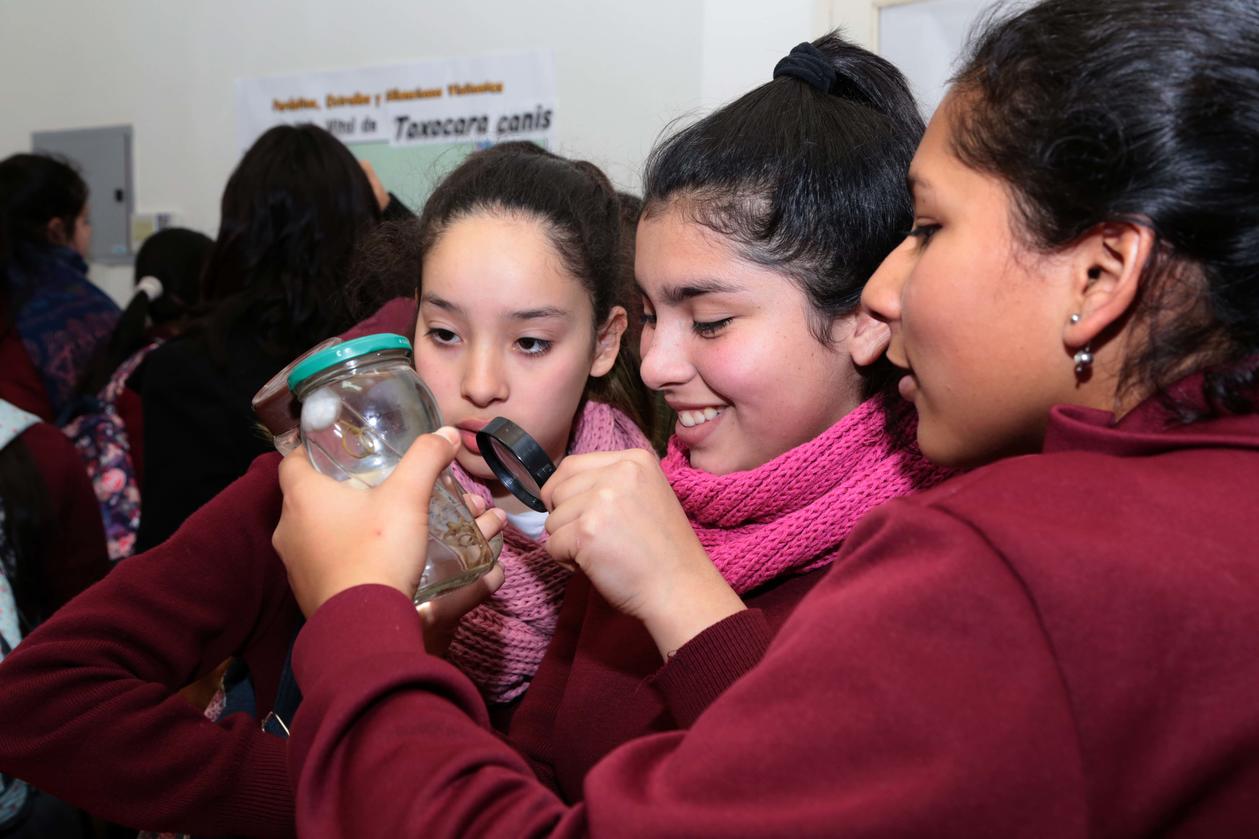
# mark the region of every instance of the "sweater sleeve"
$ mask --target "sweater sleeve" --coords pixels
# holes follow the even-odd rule
[[[1032,603],[1009,568],[967,524],[927,508],[895,518],[896,502],[873,513],[848,541],[849,549],[785,624],[759,663],[715,700],[689,729],[635,739],[610,753],[586,776],[584,804],[569,808],[530,774],[528,767],[486,729],[483,708],[471,684],[445,662],[422,654],[418,621],[404,596],[380,587],[361,587],[342,593],[316,612],[299,637],[294,666],[305,695],[289,757],[296,788],[298,829],[306,837],[331,837],[354,825],[360,835],[677,836],[851,835],[1042,835],[1049,824],[1066,836],[1087,834],[1079,751],[1064,688]]]
[[[200,511],[168,541],[152,551],[124,560],[104,579],[39,627],[0,666],[0,769],[110,821],[137,827],[219,835],[291,836],[292,804],[284,766],[286,742],[261,732],[253,720],[237,714],[217,726],[175,693],[238,651],[272,647],[277,671],[291,635],[294,607],[281,563],[269,544],[281,501],[276,474],[278,455],[260,459],[247,475]]]
[[[47,587],[48,602],[53,610],[60,607],[111,571],[103,523],[95,493],[81,457],[71,441],[56,427],[41,423],[32,426],[20,436],[21,441],[26,444],[44,482],[52,512],[52,524],[42,536],[43,549],[41,553]]]
[[[674,720],[680,728],[689,727],[702,712],[736,680],[759,662],[770,643],[772,632],[760,609],[746,609],[728,617],[709,627],[681,647],[651,679],[661,692]]]

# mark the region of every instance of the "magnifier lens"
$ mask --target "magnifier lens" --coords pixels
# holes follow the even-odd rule
[[[555,471],[555,467],[539,444],[521,428],[506,418],[496,417],[476,434],[478,446],[484,458],[499,480],[515,497],[535,511],[546,512],[546,508],[540,498],[541,487]]]
[[[541,489],[533,476],[512,450],[496,439],[492,439],[492,447],[498,460],[516,481],[521,489],[535,497],[540,495]]]

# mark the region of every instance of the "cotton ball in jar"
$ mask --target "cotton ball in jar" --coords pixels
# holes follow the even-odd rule
[[[340,398],[328,388],[324,387],[311,394],[303,401],[301,415],[301,425],[304,432],[320,431],[331,427],[337,420],[340,414],[341,402]]]

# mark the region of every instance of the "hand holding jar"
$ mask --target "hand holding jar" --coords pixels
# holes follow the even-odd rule
[[[344,342],[325,342],[293,362],[264,387],[254,399],[255,410],[272,431],[278,448],[287,455],[299,439],[314,470],[351,485],[366,490],[387,479],[417,437],[436,430],[442,422],[434,397],[410,364],[411,345],[403,336],[385,332]],[[463,491],[448,471],[442,468],[431,491],[426,522],[427,560],[411,596],[417,604],[472,582],[490,569],[495,554],[479,532],[461,498]],[[295,423],[292,404],[283,386],[300,402]]]
[[[291,587],[304,613],[309,615],[330,598],[351,587],[366,584],[385,584],[411,597],[420,583],[428,549],[429,501],[438,477],[455,455],[458,439],[453,429],[443,428],[438,433],[421,435],[408,450],[387,480],[367,490],[346,482],[338,482],[318,473],[311,465],[304,450],[298,449],[286,457],[280,468],[280,483],[284,496],[282,515],[272,542],[287,567]],[[506,518],[494,508],[475,519],[480,535],[488,539],[500,530]],[[491,589],[501,582],[501,571],[496,571],[476,583]]]

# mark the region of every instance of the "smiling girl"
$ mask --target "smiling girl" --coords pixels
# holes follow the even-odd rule
[[[259,458],[244,477],[200,510],[166,542],[127,561],[29,637],[0,668],[0,770],[24,778],[97,815],[125,824],[211,835],[292,836],[294,827],[284,739],[258,729],[279,701],[287,654],[301,617],[270,539],[281,509],[274,454]],[[418,221],[385,228],[364,261],[369,280],[390,285],[402,272],[420,302],[397,300],[349,334],[395,331],[412,336],[416,368],[431,388],[446,420],[471,431],[492,416],[505,416],[536,431],[556,460],[568,453],[649,445],[633,419],[644,399],[632,353],[625,359],[621,345],[631,254],[616,193],[599,170],[525,144],[505,144],[473,155],[438,185]],[[450,643],[448,655],[476,680],[489,704],[506,704],[526,688],[550,637],[568,572],[549,559],[540,543],[541,522],[513,512],[500,559],[507,579],[493,597],[466,616],[453,640],[430,633],[430,645]],[[229,690],[230,709],[252,700],[254,714],[228,713],[215,726],[176,693],[230,656],[239,662],[233,675],[247,671],[249,689]],[[464,438],[456,469],[463,486],[485,506],[505,494],[494,483],[470,436]],[[444,602],[441,598],[423,607],[434,628]],[[489,588],[505,576],[495,570],[478,584]],[[283,733],[288,713],[266,731]]]
[[[909,205],[902,175],[922,125],[901,75],[883,60],[832,35],[798,47],[776,68],[775,79],[664,142],[647,162],[634,270],[643,299],[642,378],[679,416],[663,464],[636,452],[599,453],[567,459],[544,488],[550,555],[584,569],[568,590],[556,639],[510,733],[568,800],[581,800],[586,773],[607,752],[634,736],[688,725],[696,713],[753,663],[802,598],[818,582],[861,514],[887,500],[935,484],[946,476],[888,433],[905,425],[889,417],[877,370],[863,375],[848,353],[863,281],[907,227]],[[592,721],[588,709],[605,709]]]
[[[919,408],[921,448],[940,461],[982,465],[934,489],[883,505],[866,517],[754,666],[680,730],[635,739],[610,752],[585,775],[583,804],[574,806],[530,779],[522,762],[480,726],[476,698],[458,672],[431,656],[416,656],[417,636],[401,587],[418,558],[345,545],[368,584],[340,590],[314,542],[330,532],[280,532],[313,540],[288,558],[299,601],[313,613],[295,647],[295,671],[308,696],[293,733],[300,827],[310,837],[332,836],[348,822],[383,833],[423,824],[424,835],[581,836],[1247,836],[1259,833],[1259,728],[1254,710],[1259,610],[1259,202],[1259,11],[1250,0],[1047,0],[999,20],[982,33],[911,164],[916,225],[868,283],[864,300],[890,327],[889,357],[903,367],[900,389]],[[615,582],[640,615],[668,616],[669,597],[653,569],[614,557],[589,565],[601,591]],[[417,508],[453,446],[435,434],[420,442],[406,472]],[[314,514],[343,493],[286,462],[286,503]],[[356,657],[385,649],[367,667]],[[724,633],[732,617],[702,631]]]

